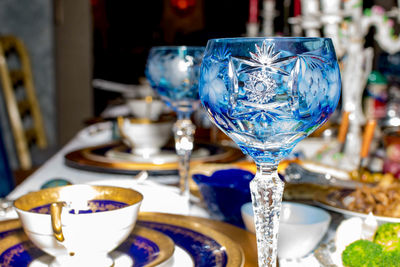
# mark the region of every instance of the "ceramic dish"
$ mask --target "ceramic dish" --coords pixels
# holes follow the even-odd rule
[[[20,221],[17,219],[13,219],[15,220],[9,220],[0,222],[0,240],[21,230],[21,226],[22,228]]]
[[[297,259],[302,258],[309,254],[318,244],[327,232],[331,219],[330,214],[324,210],[313,206],[300,203],[282,201],[278,238],[278,257],[281,259]],[[253,207],[251,202],[250,202],[243,205],[241,209],[242,214],[246,227],[250,231],[255,232]]]
[[[150,228],[159,231],[168,236],[174,241],[176,246],[180,247],[190,254],[195,267],[208,267],[215,266],[219,267],[226,266],[233,267],[237,266],[239,267],[244,265],[244,255],[241,246],[225,235],[211,228],[187,219],[185,216],[163,214],[151,213],[141,213],[139,218],[138,225]]]
[[[174,244],[171,239],[157,231],[141,227],[136,227],[135,229],[125,242],[120,245],[116,250],[111,253],[111,257],[114,259],[115,267],[121,266],[158,266],[163,263],[167,263],[174,253]],[[51,262],[52,258],[39,249],[30,241],[22,230],[19,221],[13,221],[13,228],[0,232],[0,235],[4,236],[0,240],[0,266],[9,267],[23,267],[28,266],[33,267],[46,266]]]
[[[158,164],[173,163],[177,162],[178,158],[174,148],[169,147],[165,147],[157,153],[152,155],[149,157],[143,157],[139,155],[135,154],[129,152],[126,147],[121,145],[121,146],[115,148],[108,151],[105,156],[111,159],[118,160],[125,162],[132,162],[154,164]],[[198,148],[193,151],[192,156],[193,159],[206,157],[210,155],[210,151],[206,148]]]
[[[157,157],[151,157],[148,162],[138,161],[132,161],[128,159],[114,158],[106,155],[109,153],[116,153],[121,155],[121,151],[129,152],[129,148],[118,142],[81,149],[68,153],[65,157],[66,165],[75,168],[92,171],[122,174],[135,174],[143,170],[150,172],[150,174],[155,175],[177,174],[178,164],[177,160],[172,161],[168,160],[163,162],[162,161],[154,162],[154,158],[157,159]],[[234,161],[239,159],[244,156],[239,149],[230,147],[210,144],[196,144],[194,151],[194,155],[196,155],[196,150],[203,151],[198,157],[193,157],[191,164],[195,165],[200,163],[211,162],[225,163]],[[161,149],[164,151],[174,151],[174,147],[166,147]],[[205,149],[207,153],[204,153]]]
[[[166,266],[193,266],[196,259],[202,263],[197,266],[233,266],[254,267],[258,266],[256,256],[257,251],[255,235],[247,231],[229,224],[204,218],[188,216],[175,215],[163,213],[140,213],[137,225],[154,226],[154,229],[163,232],[168,232],[176,244],[173,259],[173,263]],[[18,231],[22,231],[19,220],[13,220],[0,223],[0,240],[7,235],[8,236]],[[227,256],[226,260],[228,265],[216,265],[206,257],[207,253],[211,253],[210,245],[218,255],[212,255],[213,259],[219,259],[221,254]],[[196,248],[200,248],[199,252],[190,247],[193,241]],[[128,264],[119,266],[130,266]],[[169,264],[170,260],[165,263]]]
[[[338,189],[338,190],[322,192],[314,195],[315,199],[314,200],[317,205],[328,210],[343,214],[346,217],[359,217],[365,219],[369,216],[367,215],[369,214],[357,212],[349,210],[342,205],[341,199],[349,194],[354,190],[350,189]],[[389,222],[396,223],[400,223],[400,218],[392,217],[378,216],[374,215],[375,219],[380,223]]]

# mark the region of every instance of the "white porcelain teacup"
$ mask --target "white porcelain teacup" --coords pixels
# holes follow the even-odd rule
[[[167,143],[170,138],[172,133],[172,129],[174,121],[172,117],[163,117],[156,121],[153,121],[146,119],[126,118],[118,117],[118,125],[119,131],[123,141],[132,149],[132,153],[144,157],[149,157],[158,153],[163,146]]]
[[[163,113],[165,106],[164,102],[151,96],[147,96],[143,98],[135,98],[129,99],[127,100],[127,104],[133,116],[136,118],[153,120],[154,121],[158,120],[161,114]]]
[[[14,204],[24,230],[31,241],[38,247],[55,258],[50,265],[56,267],[85,266],[113,266],[113,260],[107,255],[125,240],[134,228],[143,196],[137,191],[125,188],[106,186],[78,185],[71,185],[61,187],[51,188],[29,193],[17,199]]]

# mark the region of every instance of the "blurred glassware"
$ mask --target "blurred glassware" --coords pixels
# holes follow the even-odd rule
[[[364,110],[365,114],[368,119],[380,119],[385,117],[386,113],[386,103],[388,99],[387,90],[387,81],[385,77],[381,73],[377,71],[372,71],[368,77],[368,82],[366,90],[366,95],[364,99]]]
[[[388,101],[386,105],[386,116],[381,120],[380,124],[384,127],[396,127],[400,126],[400,84],[398,83],[393,83],[389,85],[388,92]]]
[[[193,147],[195,127],[190,118],[192,113],[197,107],[199,102],[198,85],[198,81],[200,70],[200,66],[205,47],[175,46],[162,46],[160,47],[153,47],[150,51],[147,62],[145,73],[152,87],[157,91],[160,96],[177,114],[178,119],[173,128],[175,140],[175,146],[179,159],[180,188],[183,195],[189,196],[188,176],[190,159]]]
[[[397,82],[398,84],[400,81],[400,52],[395,53],[391,54],[384,52],[382,52],[379,57],[378,60],[378,69],[386,78],[389,83]]]

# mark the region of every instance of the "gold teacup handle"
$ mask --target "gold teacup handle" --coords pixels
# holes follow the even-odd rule
[[[54,237],[60,242],[62,242],[65,240],[64,237],[62,230],[61,214],[62,210],[62,208],[67,204],[64,202],[55,202],[50,205],[50,210],[51,220],[53,232]]]

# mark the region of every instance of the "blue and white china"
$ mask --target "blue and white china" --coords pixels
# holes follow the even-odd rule
[[[134,232],[130,234],[126,240],[110,254],[114,261],[115,267],[120,267],[130,266],[134,267],[151,266],[155,266],[169,261],[173,255],[174,249],[174,244],[171,239],[157,231],[142,227],[136,227]],[[47,266],[52,261],[52,257],[48,255],[34,245],[23,232],[20,227],[4,232],[0,232],[0,236],[6,236],[0,240],[0,266],[5,267]],[[90,264],[89,266],[94,266]]]
[[[193,261],[194,266],[199,267],[222,267],[226,266],[233,267],[238,267],[243,266],[244,260],[243,250],[240,246],[227,236],[196,221],[184,216],[164,214],[160,213],[141,213],[138,221],[138,225],[150,228],[159,231],[168,236],[174,241],[175,245],[181,248],[189,253]]]
[[[109,254],[114,259],[115,267],[140,266],[155,266],[163,262],[163,266],[174,266],[222,267],[226,266],[233,267],[241,267],[244,263],[244,255],[242,247],[224,234],[205,225],[195,217],[191,217],[160,213],[140,213],[134,232],[117,248]],[[11,267],[36,267],[43,266],[43,262],[51,262],[50,256],[46,255],[32,243],[22,231],[19,219],[0,223],[0,266]],[[247,232],[235,227],[237,231]],[[175,252],[171,247],[175,243]],[[171,259],[171,252],[175,253]]]
[[[28,237],[34,245],[55,258],[50,266],[111,266],[114,260],[107,254],[120,245],[129,235],[134,227],[143,197],[140,193],[134,190],[120,187],[80,185],[71,185],[69,186],[51,188],[29,193],[17,199],[14,204],[24,230]]]

